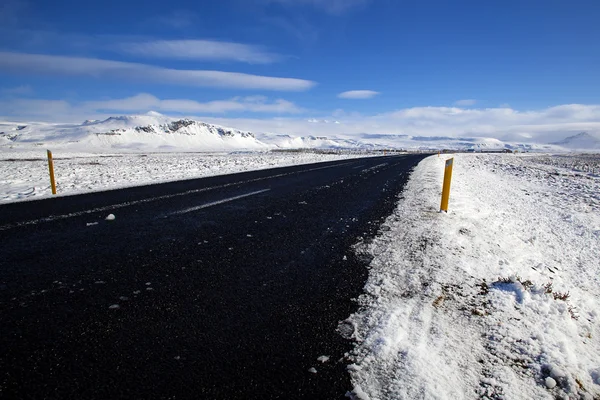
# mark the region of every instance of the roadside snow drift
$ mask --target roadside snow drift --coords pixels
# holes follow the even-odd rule
[[[172,153],[96,154],[55,151],[54,156],[54,167],[56,178],[58,195],[82,193],[165,182],[242,172],[253,170],[329,161],[359,157],[360,154],[271,153],[263,152],[206,153]],[[48,168],[45,150],[36,151],[6,152],[0,153],[0,203],[51,196]]]
[[[599,399],[600,392],[600,182],[598,157],[540,157],[505,155],[456,155],[449,213],[438,213],[445,157],[429,157],[415,169],[394,215],[387,220],[380,237],[368,245],[358,245],[357,250],[373,257],[364,295],[359,298],[360,310],[342,324],[354,328],[353,334],[356,344],[349,369],[355,389],[347,396],[362,399]],[[587,170],[565,168],[567,164],[588,166]]]

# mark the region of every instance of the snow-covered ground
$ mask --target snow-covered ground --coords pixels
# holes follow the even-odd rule
[[[599,156],[565,157],[514,155],[463,155],[455,156],[449,214],[438,212],[445,157],[428,157],[414,171],[396,211],[386,222],[379,237],[370,243],[357,245],[357,251],[373,258],[364,294],[359,298],[360,310],[340,325],[340,332],[357,340],[349,369],[355,388],[348,396],[365,399],[600,399],[600,166]]]
[[[214,153],[143,153],[97,154],[66,152],[58,152],[53,154],[58,195],[82,193],[163,182],[242,172],[246,171],[312,163],[364,156],[357,154],[274,153],[270,152]],[[21,151],[15,152],[5,151],[0,153],[0,203],[51,196],[50,184],[45,150],[37,151]]]

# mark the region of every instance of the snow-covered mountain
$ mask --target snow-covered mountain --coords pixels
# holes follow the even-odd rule
[[[495,138],[483,137],[461,137],[439,136],[420,136],[389,134],[363,134],[359,137],[365,141],[385,147],[409,149],[428,151],[434,151],[446,149],[450,150],[471,151],[475,152],[498,151],[505,149],[511,150],[528,151],[559,152],[564,150],[557,146],[546,144],[523,143],[517,142],[505,142]]]
[[[277,148],[286,149],[336,149],[382,149],[390,146],[348,138],[329,137],[317,136],[302,136],[298,137],[287,135],[279,135],[259,134],[258,137],[261,141],[269,144]]]
[[[568,149],[577,150],[600,150],[600,138],[593,136],[586,132],[581,132],[581,133],[568,137],[561,141],[553,143],[554,144]]]
[[[279,148],[291,149],[298,148],[343,149],[363,149],[367,150],[396,149],[432,151],[447,149],[480,152],[507,149],[525,151],[562,151],[558,146],[504,142],[495,138],[475,137],[417,136],[392,134],[364,134],[343,136],[341,137],[304,136],[298,137],[287,135],[272,135],[260,134],[256,136],[263,142],[271,144]]]
[[[256,133],[226,128],[190,119],[181,119],[169,117],[153,112],[140,115],[111,117],[104,120],[88,120],[79,124],[13,123],[0,121],[0,148],[22,148],[42,146],[57,148],[67,148],[79,151],[125,150],[130,151],[215,151],[289,149],[352,149],[373,150],[390,148],[397,149],[432,151],[445,149],[480,152],[507,149],[511,150],[557,152],[575,150],[600,151],[600,140],[586,133],[581,133],[554,144],[538,144],[506,142],[493,138],[480,137],[418,136],[398,134],[373,134],[367,133],[330,136],[295,136],[278,134]]]
[[[189,119],[178,119],[168,117],[152,112],[142,115],[111,117],[102,121],[88,120],[81,124],[60,125],[56,124],[22,124],[0,123],[0,145],[10,145],[20,147],[35,145],[48,145],[73,148],[78,150],[105,149],[122,149],[167,150],[172,149],[194,151],[208,151],[248,149],[253,150],[266,149],[270,146],[257,140],[252,133],[217,126]]]

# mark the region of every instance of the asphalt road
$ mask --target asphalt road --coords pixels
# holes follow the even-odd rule
[[[353,245],[376,234],[382,221],[391,214],[410,171],[424,156],[390,156],[274,169],[0,206],[0,398],[107,399],[127,398],[136,399],[341,399],[351,388],[344,355],[352,346],[338,331],[338,324],[354,311],[368,272],[368,261],[352,252]],[[331,357],[325,364],[316,360],[322,355]],[[117,217],[112,222],[104,219],[111,213]]]

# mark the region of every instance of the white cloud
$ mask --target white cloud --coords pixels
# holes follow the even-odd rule
[[[357,7],[362,6],[370,2],[370,0],[265,0],[272,3],[278,3],[290,6],[305,5],[309,5],[331,14],[338,15]]]
[[[33,94],[33,88],[29,85],[16,86],[18,87],[0,89],[0,93],[4,94],[5,95],[13,96],[18,95],[18,96],[29,95]]]
[[[277,99],[270,103],[267,98],[262,96],[235,97],[231,99],[206,102],[203,103],[192,100],[182,99],[168,99],[162,100],[152,95],[143,93],[132,97],[122,99],[85,102],[82,108],[90,110],[99,111],[138,112],[153,110],[164,112],[187,113],[198,113],[217,114],[231,112],[278,113],[276,114],[291,113],[301,113],[303,110],[291,102],[281,99]]]
[[[353,91],[348,91],[338,94],[338,98],[347,99],[369,99],[374,97],[380,94],[379,92],[368,90],[351,90]]]
[[[80,76],[87,76],[95,78],[116,78],[143,81],[164,84],[207,87],[219,87],[243,89],[258,89],[276,91],[306,91],[317,84],[308,80],[289,78],[272,77],[230,72],[203,70],[179,70],[134,63],[88,58],[5,52],[0,52],[0,70],[22,73],[31,73],[49,75]]]
[[[268,64],[281,60],[282,56],[266,51],[263,47],[231,42],[208,40],[158,40],[158,41],[127,43],[121,44],[117,46],[118,49],[127,53],[144,57],[178,59],[243,62],[253,64]]]
[[[208,118],[208,122],[216,123],[257,132],[285,133],[303,136],[307,135],[352,137],[363,133],[384,134],[405,134],[414,136],[491,137],[503,140],[511,140],[527,142],[548,143],[562,139],[571,134],[586,131],[600,136],[600,105],[585,105],[571,104],[539,110],[522,112],[508,108],[472,109],[465,109],[449,107],[418,107],[399,110],[392,112],[368,116],[354,115],[340,116],[339,112],[336,118],[341,124],[318,124],[313,122],[324,120],[322,116],[302,119],[282,118],[261,120],[257,119],[236,119]]]
[[[454,103],[455,106],[472,106],[476,104],[478,102],[474,99],[462,99],[464,100],[459,100]]]
[[[46,117],[61,120],[71,120],[88,119],[95,115],[102,114],[125,114],[145,112],[152,110],[167,113],[184,114],[188,113],[203,114],[224,114],[232,112],[240,113],[244,112],[278,114],[295,114],[305,112],[293,103],[283,99],[270,100],[263,96],[235,97],[231,99],[203,102],[186,99],[160,99],[150,94],[142,93],[131,97],[119,99],[92,101],[87,101],[74,104],[61,100],[20,99],[7,101],[0,101],[0,107],[10,115],[28,117]]]

